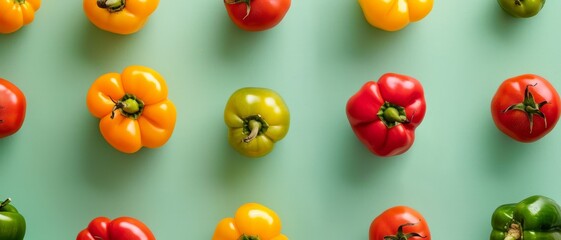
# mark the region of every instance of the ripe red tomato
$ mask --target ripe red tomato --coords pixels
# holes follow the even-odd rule
[[[0,78],[0,139],[11,135],[17,132],[21,127],[24,121],[26,110],[26,100],[24,95],[20,89],[16,86],[10,82],[4,79]]]
[[[386,210],[372,221],[369,231],[369,240],[398,240],[417,239],[430,240],[431,237],[427,222],[421,214],[412,208],[405,206],[396,206]]]
[[[224,3],[229,16],[234,23],[240,28],[247,31],[261,31],[269,29],[277,25],[285,16],[291,4],[291,0],[224,0]]]
[[[560,98],[554,87],[545,79],[539,76],[531,74],[524,74],[506,80],[500,85],[491,102],[491,111],[493,119],[498,129],[515,140],[522,142],[533,142],[543,137],[553,129],[559,119],[561,112]]]

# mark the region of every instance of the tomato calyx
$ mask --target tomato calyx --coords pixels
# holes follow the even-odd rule
[[[123,116],[131,118],[136,120],[141,114],[144,108],[144,103],[134,95],[132,94],[125,94],[119,101],[115,101],[110,96],[111,102],[112,100],[115,104],[112,110],[111,115],[111,119],[113,119],[115,115],[115,110],[120,110],[120,111]]]
[[[260,240],[259,236],[254,236],[250,235],[242,234],[238,240]]]
[[[377,115],[386,126],[386,127],[390,128],[395,126],[401,123],[407,123],[411,122],[407,119],[406,115],[405,108],[388,102],[385,102],[380,108],[377,114]]]
[[[384,236],[384,240],[407,240],[413,237],[418,237],[423,238],[427,237],[414,232],[405,234],[403,231],[403,227],[408,226],[412,226],[416,224],[417,223],[406,223],[399,226],[396,235],[392,235]]]
[[[251,10],[251,0],[225,0],[223,1],[227,4],[238,4],[242,3],[246,4],[246,14],[243,18],[244,21],[249,15]]]
[[[538,84],[536,82],[535,84],[527,85],[525,89],[525,95],[522,103],[514,104],[503,110],[503,114],[511,110],[516,110],[524,112],[528,118],[530,127],[530,135],[533,130],[533,116],[536,115],[544,119],[545,127],[547,129],[547,121],[546,117],[543,112],[539,111],[541,107],[548,103],[547,101],[543,101],[537,104],[532,94],[529,90],[529,87],[534,87]]]
[[[111,13],[113,13],[118,12],[124,9],[126,4],[126,0],[97,0],[97,6],[100,8],[106,9]]]
[[[245,118],[244,120],[243,118],[243,130],[242,128],[243,133],[247,135],[247,137],[246,137],[241,140],[245,143],[249,143],[250,142],[256,137],[266,132],[269,126],[268,124],[261,115],[257,114],[258,115],[253,115]]]
[[[514,222],[512,223],[511,223],[507,232],[507,234],[504,239],[505,240],[517,240],[521,239],[522,232],[521,225],[518,223]]]

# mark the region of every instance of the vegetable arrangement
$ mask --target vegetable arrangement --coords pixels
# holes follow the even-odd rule
[[[491,225],[493,229],[491,233],[490,240],[554,240],[561,239],[561,207],[553,200],[544,196],[536,195],[527,198],[517,203],[505,204],[500,206],[493,212]]]
[[[0,33],[5,34],[11,33],[15,32],[20,29],[24,26],[32,23],[35,17],[35,12],[40,8],[41,4],[41,0],[0,0]]]
[[[17,132],[22,126],[25,118],[26,110],[26,99],[24,94],[17,86],[10,82],[4,79],[0,78],[0,139],[11,135]]]
[[[405,152],[412,146],[415,137],[414,130],[423,120],[426,110],[426,103],[424,97],[424,91],[419,81],[411,77],[399,74],[389,73],[381,76],[377,82],[370,81],[364,84],[362,88],[354,95],[349,99],[346,109],[349,122],[354,132],[362,143],[373,153],[380,156],[393,156],[401,154]]]
[[[246,203],[238,208],[233,218],[224,218],[218,223],[212,238],[212,240],[289,240],[286,236],[281,233],[281,222],[277,214],[272,210],[258,203]]]
[[[420,239],[430,240],[431,238],[430,231],[426,222],[423,216],[413,208],[406,206],[395,206],[386,210],[374,219],[370,225],[369,234],[369,240],[397,240]]]
[[[26,230],[26,223],[25,219],[11,203],[11,199],[9,198],[0,203],[0,239],[5,240],[20,240],[24,239],[25,234]]]
[[[156,239],[148,227],[140,221],[131,217],[121,217],[111,220],[106,217],[97,217],[90,222],[87,228],[81,231],[75,240],[154,240]]]
[[[87,92],[86,105],[93,116],[100,119],[99,128],[104,139],[114,148],[125,153],[135,153],[143,147],[154,148],[161,147],[170,139],[176,124],[176,107],[168,97],[167,83],[159,73],[148,67],[133,65],[124,69],[122,73],[107,73],[96,79]],[[347,118],[358,139],[375,155],[387,157],[403,154],[412,147],[415,137],[415,130],[423,121],[426,111],[426,103],[422,83],[413,77],[394,73],[386,73],[377,82],[369,81],[348,100],[346,107]],[[499,87],[491,102],[491,114],[498,129],[515,140],[528,143],[539,140],[553,130],[561,114],[560,98],[552,84],[542,77],[532,74],[525,74],[505,80]],[[271,89],[246,87],[238,90],[231,95],[224,110],[224,120],[228,130],[228,143],[241,154],[250,157],[261,157],[270,153],[277,142],[285,138],[290,126],[290,113],[282,97]],[[506,204],[498,207],[493,214],[491,240],[499,239],[503,240],[561,239],[561,207],[550,198],[536,195],[515,204]],[[83,0],[83,9],[88,19],[100,29],[118,34],[131,34],[141,30],[159,4],[159,0]],[[281,231],[281,222],[275,211],[256,203],[241,205],[233,218],[226,218],[218,222],[212,240],[283,240],[288,239]],[[433,0],[358,0],[368,24],[387,31],[397,31],[406,27],[409,23],[419,21],[427,16],[433,8]],[[396,206],[386,210],[370,223],[369,240],[432,239],[427,222],[419,212],[407,206]],[[262,31],[273,28],[281,22],[290,8],[291,0],[224,0],[224,5],[232,22],[241,29],[248,31]],[[154,235],[145,224],[131,217],[122,217],[112,220],[104,216],[92,219],[87,228],[78,233],[77,240],[154,240]],[[0,78],[0,138],[12,135],[22,127],[26,112],[26,99],[22,91],[9,81]],[[0,0],[0,33],[12,33],[32,22],[41,4],[41,0]],[[25,220],[8,199],[0,203],[0,240],[22,240],[26,230]],[[526,18],[534,16],[543,8],[546,0],[498,0],[499,5],[507,12],[515,17]]]
[[[231,146],[237,151],[245,156],[254,157],[260,157],[265,155],[272,151],[275,143],[284,138],[288,132],[290,123],[290,115],[288,109],[280,95],[271,89],[261,88],[242,88],[233,93],[226,105],[224,113],[224,118],[225,122],[228,127],[228,140]]]
[[[142,66],[129,66],[121,73],[108,73],[101,76],[93,83],[87,94],[86,100],[87,106],[92,115],[100,119],[99,129],[101,133],[108,143],[116,149],[125,153],[134,153],[143,147],[156,148],[165,144],[172,135],[176,120],[176,108],[172,101],[168,99],[168,89],[164,78],[155,70]]]

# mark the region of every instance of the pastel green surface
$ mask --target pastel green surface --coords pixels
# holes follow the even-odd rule
[[[28,98],[27,119],[18,134],[0,140],[0,198],[10,197],[27,222],[26,239],[72,239],[94,218],[101,215],[113,218],[126,215],[140,219],[150,227],[158,239],[210,239],[218,220],[231,215],[245,202],[258,202],[276,211],[283,222],[283,232],[291,239],[367,239],[370,220],[393,205],[408,205],[422,213],[428,222],[434,239],[488,239],[491,215],[497,206],[538,194],[560,201],[561,125],[537,142],[529,144],[515,142],[497,130],[492,121],[489,109],[492,96],[503,79],[525,73],[542,75],[561,91],[560,43],[561,1],[549,1],[538,15],[529,19],[515,19],[504,13],[495,1],[437,1],[431,13],[423,20],[395,33],[378,30],[367,24],[356,1],[294,1],[284,20],[271,31],[252,33],[239,30],[230,21],[221,1],[163,1],[142,31],[128,36],[115,35],[95,28],[84,16],[81,1],[43,1],[32,24],[13,34],[0,36],[0,76],[16,83]],[[122,154],[109,146],[98,132],[98,121],[86,110],[85,95],[90,85],[101,74],[119,71],[132,64],[150,66],[165,77],[178,112],[176,129],[168,143],[159,149],[144,149],[133,155]],[[424,121],[417,129],[414,146],[402,156],[384,159],[374,156],[355,138],[345,115],[346,102],[366,81],[376,79],[385,72],[396,72],[416,77],[425,87],[427,111]],[[223,113],[227,98],[237,89],[250,86],[272,88],[281,95],[291,111],[291,127],[287,136],[276,144],[272,153],[260,159],[250,159],[240,155],[228,145]]]

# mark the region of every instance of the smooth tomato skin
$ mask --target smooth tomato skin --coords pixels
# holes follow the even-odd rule
[[[11,135],[15,133],[20,129],[23,124],[25,118],[26,110],[26,99],[24,94],[17,86],[10,82],[4,79],[0,78],[0,139]]]
[[[270,29],[279,24],[289,10],[291,4],[291,0],[252,0],[249,2],[250,6],[250,11],[246,18],[247,10],[247,4],[243,2],[235,3],[224,3],[229,16],[233,23],[241,29],[248,31],[262,31]]]
[[[498,129],[515,140],[526,143],[535,141],[543,137],[551,131],[557,123],[561,113],[561,107],[560,98],[557,92],[550,82],[542,77],[532,74],[525,74],[507,79],[500,85],[493,98],[491,104],[491,111],[494,122]],[[521,111],[512,111],[502,112],[511,105],[523,102],[525,94],[525,89],[527,85],[535,85],[528,88],[537,103],[544,101],[549,102],[540,108],[541,112],[544,114],[547,121],[547,128],[543,118],[533,114],[533,124],[532,131],[530,134],[530,123],[526,114]]]
[[[417,233],[425,238],[417,237],[412,237],[409,239],[417,239],[430,240],[431,238],[430,231],[427,223],[424,217],[417,211],[411,207],[403,206],[396,206],[388,209],[375,218],[370,225],[369,234],[369,240],[384,240],[384,236],[395,236],[400,225],[410,223],[415,224],[410,226],[404,226],[403,231],[405,234],[410,233]]]

